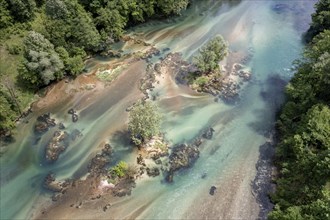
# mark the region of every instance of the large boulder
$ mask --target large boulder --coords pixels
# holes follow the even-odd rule
[[[181,169],[190,167],[199,157],[199,153],[200,153],[198,148],[196,145],[192,145],[182,144],[174,148],[169,158],[170,159],[169,164],[169,171],[167,175],[166,179],[169,183],[173,181],[173,173]]]

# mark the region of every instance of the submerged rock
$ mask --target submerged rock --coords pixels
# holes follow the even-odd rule
[[[55,176],[55,174],[51,173],[49,173],[45,178],[44,180],[43,187],[49,190],[57,193],[60,192],[64,193],[64,190],[70,186],[70,180],[62,181],[56,181]],[[57,197],[59,196],[54,196]]]
[[[111,144],[105,144],[101,154],[98,154],[93,157],[88,166],[88,172],[93,176],[106,175],[108,171],[105,168],[108,163],[109,165],[111,154],[112,156],[112,147],[109,145]]]
[[[83,136],[83,135],[78,129],[74,129],[71,133],[70,135],[72,140],[73,141],[74,141],[78,138]]]
[[[62,123],[63,122],[59,123],[58,127],[60,128],[58,129],[64,130],[65,128],[64,124]]]
[[[202,138],[211,139],[212,139],[214,131],[216,131],[211,127],[205,131],[202,136],[204,137]]]
[[[149,168],[149,167],[146,169],[148,176],[153,177],[155,177],[160,175],[160,171],[159,168],[155,167],[153,168]]]
[[[72,122],[77,122],[78,120],[78,115],[76,114],[72,114]]]

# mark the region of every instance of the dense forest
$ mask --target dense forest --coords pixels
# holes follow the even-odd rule
[[[0,0],[0,48],[1,52],[0,73],[1,82],[0,89],[0,134],[8,134],[15,126],[14,122],[31,101],[35,92],[55,81],[59,80],[66,76],[75,76],[84,70],[84,59],[90,54],[101,53],[110,49],[112,44],[122,37],[126,28],[145,21],[150,18],[161,19],[173,15],[177,15],[188,6],[190,0],[113,0],[107,1],[101,0]]]
[[[279,219],[320,219],[318,220],[330,219],[330,89],[330,0],[320,0],[315,6],[316,11],[312,16],[312,24],[306,35],[306,39],[308,43],[301,59],[295,62],[296,72],[286,89],[287,100],[278,118],[277,126],[280,138],[276,153],[276,163],[279,168],[279,176],[276,181],[277,186],[276,193],[271,196],[276,208],[269,215],[270,220]]]

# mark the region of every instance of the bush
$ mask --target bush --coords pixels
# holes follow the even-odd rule
[[[115,178],[119,177],[120,178],[124,176],[125,176],[125,175],[128,170],[128,164],[126,162],[122,161],[120,161],[117,165],[109,170],[110,174]]]

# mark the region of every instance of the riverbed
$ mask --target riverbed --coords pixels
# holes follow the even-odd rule
[[[161,51],[160,56],[154,56],[149,62],[156,63],[168,53],[180,52],[187,61],[207,41],[220,33],[229,44],[230,58],[243,64],[252,74],[252,78],[242,90],[239,99],[234,103],[227,103],[209,94],[200,94],[190,90],[187,86],[176,82],[174,73],[164,76],[162,82],[151,92],[164,117],[162,128],[166,138],[173,145],[188,142],[209,126],[215,130],[212,140],[203,141],[200,157],[192,167],[176,174],[174,182],[170,184],[164,182],[164,177],[150,178],[138,181],[130,196],[119,198],[105,198],[100,202],[83,203],[80,208],[70,207],[72,201],[80,203],[79,192],[68,201],[58,204],[50,210],[46,208],[52,207],[51,194],[42,187],[44,178],[51,170],[59,181],[69,178],[82,178],[86,175],[88,162],[102,147],[105,143],[110,143],[114,148],[114,158],[112,165],[121,160],[132,164],[136,162],[137,149],[132,146],[125,135],[128,114],[125,110],[143,95],[137,87],[147,68],[147,61],[133,61],[123,67],[119,76],[109,84],[100,81],[95,75],[95,71],[121,65],[121,60],[94,58],[87,62],[88,71],[73,81],[59,83],[50,90],[47,98],[42,99],[33,106],[33,112],[18,126],[14,143],[10,144],[6,153],[1,158],[1,188],[0,219],[29,219],[38,217],[58,219],[125,218],[162,219],[211,219],[249,219],[264,218],[272,206],[267,199],[267,191],[258,189],[255,184],[258,168],[257,164],[260,158],[270,159],[271,153],[262,158],[261,153],[272,152],[272,139],[275,123],[275,115],[284,99],[284,86],[293,75],[292,62],[300,56],[303,48],[300,37],[307,30],[315,1],[208,1],[194,2],[182,16],[160,21],[151,21],[128,30],[128,35],[152,44]],[[44,158],[45,145],[56,129],[52,129],[40,137],[34,133],[33,128],[37,116],[49,111],[57,122],[63,122],[69,132],[79,129],[83,136],[73,141],[70,145],[55,163],[47,163]],[[71,122],[70,115],[66,113],[71,107],[78,111],[79,119],[76,123]],[[104,212],[102,207],[110,201],[112,205],[108,211]],[[208,193],[211,186],[216,186],[217,190],[213,196]],[[140,48],[130,48],[124,45],[123,50],[131,52]],[[268,180],[269,175],[265,175],[266,185]],[[225,67],[228,59],[221,64]]]

